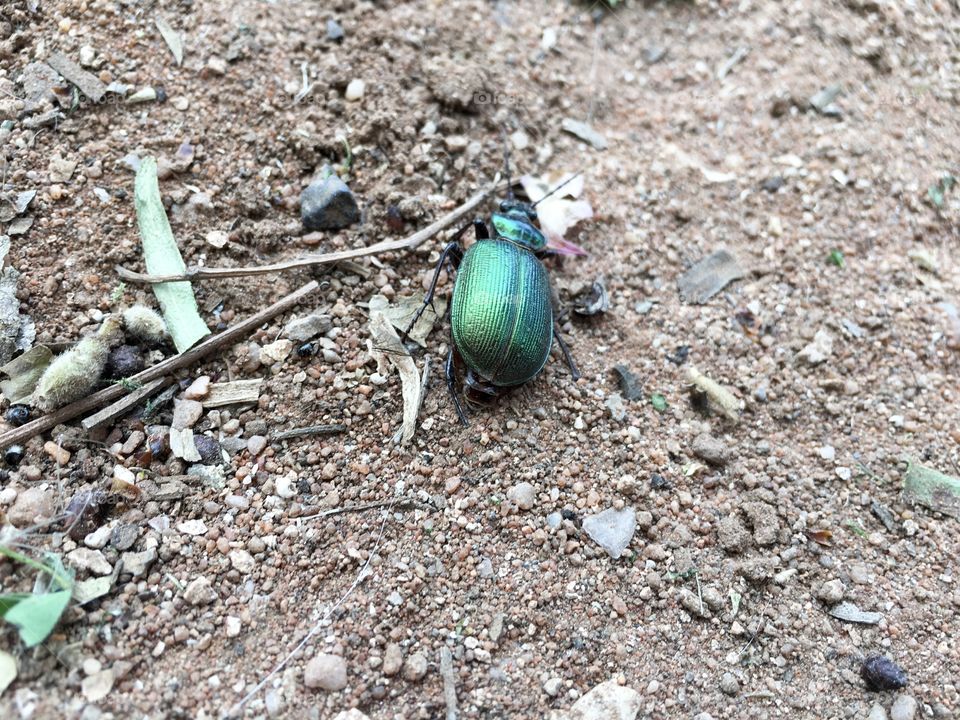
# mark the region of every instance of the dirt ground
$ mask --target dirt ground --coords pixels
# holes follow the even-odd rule
[[[8,625],[1,642],[19,661],[19,676],[0,698],[0,716],[14,718],[207,718],[220,716],[253,691],[240,716],[331,718],[353,706],[373,719],[450,717],[439,666],[441,647],[451,651],[460,718],[538,718],[566,710],[593,686],[611,679],[637,690],[641,718],[868,718],[900,698],[892,717],[960,717],[958,521],[900,498],[907,458],[952,475],[960,474],[960,331],[943,304],[960,302],[957,191],[933,203],[927,189],[960,170],[960,5],[943,0],[620,2],[612,12],[586,2],[251,2],[6,1],[0,18],[0,107],[5,189],[36,190],[28,233],[13,237],[8,263],[20,270],[20,308],[37,322],[37,342],[63,348],[94,328],[102,314],[139,300],[156,306],[144,285],[119,286],[115,265],[144,269],[132,197],[131,155],[161,157],[161,188],[185,261],[213,266],[255,265],[407,235],[462,202],[503,169],[503,134],[511,136],[512,174],[581,171],[596,217],[568,236],[590,255],[547,262],[562,301],[602,274],[611,298],[608,312],[562,325],[584,377],[574,383],[557,349],[539,377],[458,425],[439,367],[449,341],[445,325],[428,338],[433,370],[416,437],[406,448],[390,442],[403,413],[399,378],[371,382],[366,302],[421,291],[445,239],[334,269],[327,290],[181,377],[266,378],[258,406],[205,414],[196,427],[221,440],[232,418],[240,439],[319,423],[343,423],[343,435],[272,442],[259,456],[239,448],[222,472],[192,478],[180,499],[151,496],[165,476],[184,476],[183,461],[153,461],[142,496],[101,521],[136,529],[132,551],[159,555],[139,578],[124,570],[110,594],[68,613],[45,644],[26,652]],[[33,439],[3,487],[7,504],[38,483],[56,490],[57,510],[84,488],[110,488],[114,465],[136,463],[111,451],[141,427],[129,416],[96,442],[67,442],[71,460],[59,470],[43,445],[64,429]],[[163,89],[158,100],[134,105],[112,95],[98,105],[60,89],[63,116],[52,126],[26,123],[56,105],[26,106],[22,76],[28,65],[59,51],[109,82]],[[212,330],[248,316],[315,277],[304,271],[194,283],[199,305]],[[304,236],[298,195],[325,161],[342,167],[364,219],[346,232]],[[695,262],[724,246],[737,252],[748,272],[703,305],[682,303],[676,281]],[[277,338],[291,315],[331,314],[328,353],[271,363],[257,351]],[[615,561],[582,530],[582,519],[609,507],[635,509],[638,527],[626,552]],[[692,400],[685,373],[690,365],[731,389],[744,407],[736,423]],[[910,675],[902,693],[868,691],[859,675],[861,660],[874,653],[889,656]],[[345,690],[307,688],[304,667],[320,652],[343,658]],[[631,369],[643,388],[620,421],[608,409],[619,363]],[[66,555],[77,545],[52,524],[17,539]],[[840,598],[883,615],[878,625],[843,622],[826,612]],[[560,129],[565,117],[589,123],[609,141],[600,151]],[[184,63],[178,67],[154,24],[159,16],[184,35]],[[29,590],[31,574],[0,562],[3,588]],[[283,671],[267,676],[320,620],[322,627]],[[833,84],[843,89],[830,108],[813,109],[809,98]],[[213,594],[194,605],[184,594],[196,579]],[[318,516],[318,512],[392,500],[392,505]],[[184,141],[195,147],[191,166],[175,164]],[[360,100],[344,99],[353,79],[366,82]],[[326,38],[330,18],[341,23],[342,42]],[[78,162],[68,179],[57,178],[63,160]],[[122,552],[108,544],[101,553],[114,566]],[[223,248],[207,241],[212,231],[228,233]]]

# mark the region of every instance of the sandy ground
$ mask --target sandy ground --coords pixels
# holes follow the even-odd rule
[[[957,520],[901,500],[906,458],[957,476],[960,451],[959,333],[942,304],[958,302],[958,193],[936,208],[927,190],[958,168],[960,7],[947,1],[623,2],[611,13],[585,3],[466,2],[106,2],[7,2],[0,25],[0,108],[6,189],[36,189],[29,232],[13,237],[9,263],[20,270],[20,307],[37,322],[37,342],[64,347],[95,327],[101,314],[153,297],[140,285],[119,286],[114,265],[143,270],[127,156],[155,154],[170,165],[184,141],[194,146],[194,162],[163,174],[160,185],[185,260],[212,266],[259,264],[406,235],[463,201],[503,168],[502,127],[511,137],[512,174],[581,171],[596,217],[567,236],[590,255],[547,262],[563,303],[600,275],[610,292],[609,311],[562,325],[584,376],[574,383],[557,350],[540,377],[458,425],[438,366],[450,340],[444,325],[428,338],[433,375],[414,443],[402,448],[389,441],[403,413],[399,379],[371,382],[366,304],[377,292],[393,297],[422,291],[444,239],[323,274],[331,284],[297,312],[332,316],[327,353],[272,362],[258,351],[279,337],[288,315],[182,377],[265,378],[259,405],[205,414],[194,429],[239,448],[220,473],[191,478],[180,498],[157,498],[162,478],[186,473],[181,460],[153,461],[141,495],[101,520],[111,528],[130,525],[137,540],[126,552],[158,552],[140,577],[124,571],[108,596],[69,611],[55,633],[35,651],[25,651],[9,627],[2,642],[19,661],[19,678],[0,697],[3,717],[218,717],[247,695],[321,619],[306,648],[244,705],[245,717],[329,717],[354,706],[373,719],[445,717],[439,651],[451,650],[460,718],[536,718],[567,709],[594,685],[611,679],[637,690],[640,718],[866,718],[875,704],[889,710],[898,693],[868,691],[858,673],[863,657],[881,653],[900,663],[911,679],[892,717],[958,717]],[[48,487],[58,511],[82,489],[110,487],[114,464],[136,465],[136,453],[112,453],[143,425],[131,416],[94,442],[65,441],[72,458],[59,471],[43,443],[71,433],[63,428],[27,443],[25,460],[3,485],[8,510],[30,486]],[[52,102],[28,109],[21,75],[58,50],[78,62],[84,49],[101,81],[162,88],[163,103],[71,102],[69,87],[56,96],[65,109],[55,126],[28,127]],[[346,165],[345,143],[363,220],[347,232],[303,235],[298,195],[324,162]],[[195,283],[199,306],[212,329],[244,318],[314,277],[305,269],[276,276]],[[682,303],[675,282],[694,263],[723,246],[737,252],[747,274],[702,305]],[[616,561],[584,533],[582,520],[608,508],[633,508],[638,526],[626,552]],[[737,423],[691,400],[685,372],[691,365],[730,389],[744,407]],[[343,435],[275,442],[255,456],[248,438],[318,423],[343,423]],[[608,409],[619,363],[631,368],[643,388],[620,421]],[[321,652],[334,655],[314,685],[346,669],[345,690],[307,688],[305,666]],[[844,623],[826,612],[840,598],[883,615],[878,625]],[[52,525],[17,539],[66,555],[78,545]],[[602,152],[560,129],[564,117],[587,122],[609,141]],[[179,68],[153,23],[161,15],[186,37]],[[6,562],[0,566],[3,588],[30,589],[31,576]],[[825,113],[810,107],[810,97],[833,84],[843,89]],[[343,25],[343,42],[326,39],[328,18]],[[323,516],[317,513],[392,500],[393,504]],[[353,79],[365,81],[362,99],[344,99]],[[123,551],[108,543],[100,552],[114,566]],[[229,238],[219,249],[206,238],[218,230]],[[64,160],[78,164],[67,179],[58,178]]]

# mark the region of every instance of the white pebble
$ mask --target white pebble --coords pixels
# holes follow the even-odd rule
[[[365,82],[360,79],[352,79],[346,88],[345,97],[346,101],[358,101],[364,96],[365,88]]]

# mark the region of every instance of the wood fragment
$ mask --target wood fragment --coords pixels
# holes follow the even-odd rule
[[[144,384],[169,374],[175,370],[188,366],[211,353],[244,337],[263,323],[299,304],[319,287],[317,281],[311,281],[272,305],[223,332],[208,338],[184,353],[176,355],[129,378],[131,382]],[[0,450],[24,441],[59,424],[67,422],[78,416],[105,405],[123,396],[127,392],[123,386],[115,384],[88,397],[70,404],[24,425],[0,434]]]
[[[264,378],[254,378],[221,383],[212,383],[209,387],[208,395],[200,401],[204,408],[212,408],[235,404],[257,403]]]
[[[729,419],[734,422],[738,422],[741,407],[741,403],[729,390],[710,378],[704,375],[696,368],[691,366],[686,372],[687,380],[698,390],[704,393],[713,405],[718,409]]]
[[[106,424],[124,415],[141,402],[163,388],[174,382],[172,378],[164,377],[150,382],[140,387],[124,397],[94,414],[82,420],[81,424],[85,430],[89,431]]]
[[[102,102],[106,93],[106,87],[97,77],[83,69],[61,53],[55,53],[47,59],[46,63],[67,80],[78,87],[87,98],[96,103]]]
[[[445,645],[440,648],[440,672],[443,683],[443,694],[446,706],[446,720],[457,720],[458,716],[455,675],[454,673],[452,653],[448,647]]]
[[[300,437],[340,434],[346,432],[346,426],[342,424],[326,424],[296,428],[275,433],[270,435],[270,441],[275,442]]]
[[[404,500],[388,500],[371,502],[338,507],[323,511],[317,509],[312,512],[306,512],[298,516],[297,520],[316,517],[323,518],[345,513],[358,512],[385,507],[392,506],[392,509],[404,510],[415,509],[425,509],[427,507],[416,501],[411,499]]]
[[[369,246],[348,250],[310,255],[292,260],[267,265],[232,268],[190,267],[182,274],[152,275],[132,271],[120,266],[116,267],[116,271],[123,280],[134,283],[156,283],[229,278],[268,274],[332,263],[397,250],[409,250],[417,247],[443,230],[464,218],[489,197],[507,186],[495,181],[473,196],[460,206],[430,225],[406,238],[379,242]]]

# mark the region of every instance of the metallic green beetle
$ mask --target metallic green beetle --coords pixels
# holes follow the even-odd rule
[[[477,239],[465,252],[460,240],[471,225],[462,228],[443,250],[424,302],[407,329],[407,334],[433,299],[440,272],[448,260],[457,271],[450,311],[452,341],[446,364],[446,381],[460,421],[467,426],[467,419],[455,389],[455,363],[458,356],[467,367],[466,389],[492,397],[503,389],[523,384],[534,378],[544,368],[555,337],[576,380],[580,375],[567,346],[554,330],[555,326],[549,279],[541,258],[550,253],[544,236],[535,225],[538,216],[532,205],[510,200],[500,203],[500,212],[491,215],[494,237],[480,218],[472,223]]]

